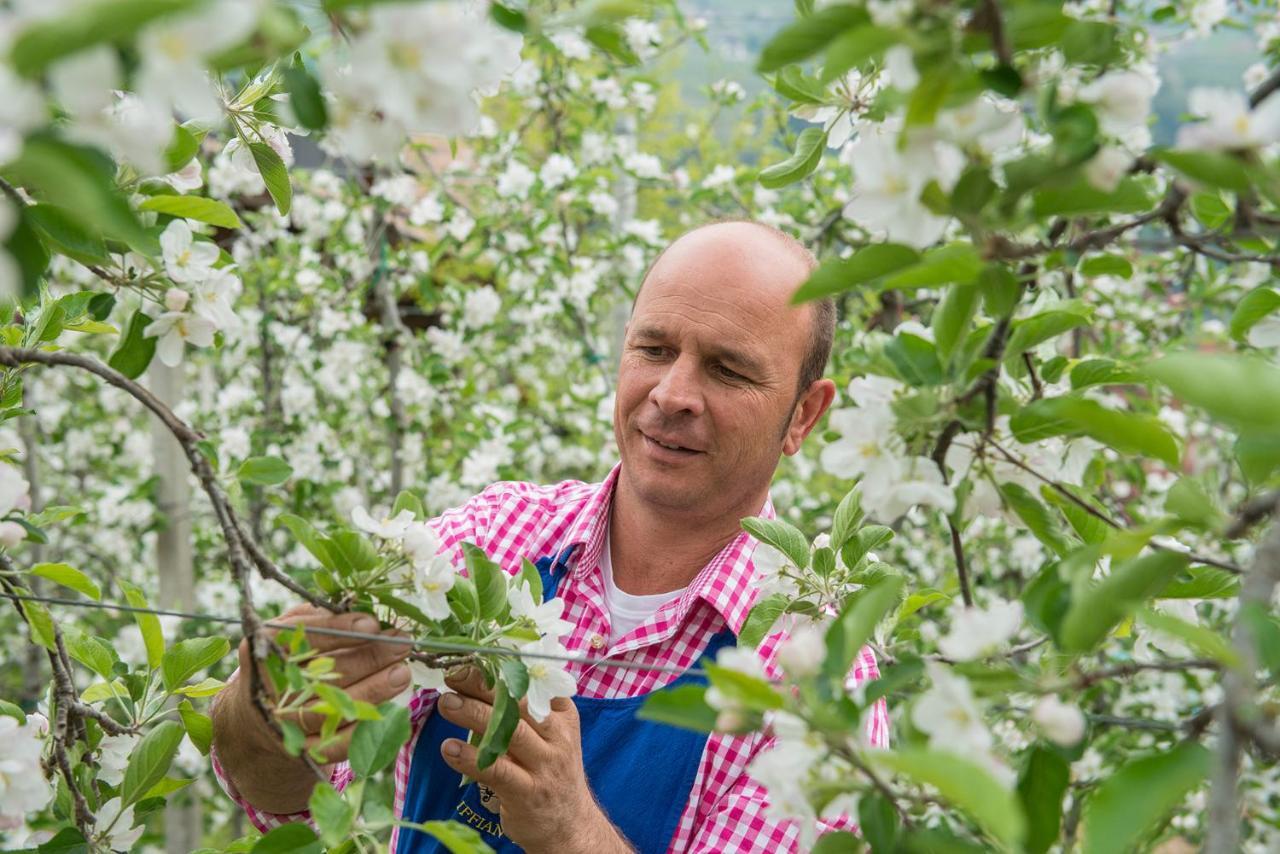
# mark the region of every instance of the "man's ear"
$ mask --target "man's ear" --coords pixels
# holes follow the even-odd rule
[[[804,440],[833,402],[836,392],[835,383],[829,379],[819,379],[810,384],[798,401],[793,411],[791,421],[784,436],[782,452],[789,456],[798,452]]]

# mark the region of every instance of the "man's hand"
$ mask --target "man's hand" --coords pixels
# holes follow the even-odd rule
[[[441,746],[442,757],[450,767],[492,789],[498,798],[498,808],[504,833],[531,854],[554,851],[566,854],[610,854],[634,851],[597,804],[590,790],[583,764],[577,708],[569,698],[557,698],[551,702],[551,714],[540,723],[533,720],[521,702],[521,718],[511,739],[508,752],[484,771],[477,769],[477,749],[464,741],[449,738]],[[493,696],[478,669],[470,668],[448,676],[445,681],[457,694],[442,694],[437,703],[439,713],[448,721],[476,732],[484,732],[492,713]]]
[[[212,708],[214,746],[224,770],[242,796],[257,807],[270,812],[285,814],[304,810],[317,778],[301,760],[287,755],[279,737],[263,719],[251,698],[249,672],[255,664],[246,639],[239,647],[240,674],[217,699]],[[411,650],[411,645],[359,640],[309,632],[306,637],[310,648],[335,661],[336,684],[354,698],[377,704],[399,695],[410,683],[409,667],[403,662]],[[333,614],[305,603],[292,608],[271,622],[378,634],[378,622],[368,614],[355,613]],[[338,740],[322,750],[326,764],[345,761],[355,723],[350,723],[338,730]],[[318,742],[323,716],[305,711],[287,718],[303,728],[309,748]],[[273,693],[264,667],[260,669],[268,696]]]

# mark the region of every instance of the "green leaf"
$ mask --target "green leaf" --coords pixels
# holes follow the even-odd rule
[[[137,801],[154,785],[162,779],[168,770],[184,736],[183,726],[175,721],[166,720],[159,723],[145,735],[133,749],[126,768],[120,790],[122,806],[127,806]]]
[[[1102,254],[1089,257],[1082,261],[1079,268],[1081,275],[1092,277],[1106,275],[1128,279],[1133,275],[1133,265],[1124,256],[1116,254]]]
[[[976,309],[979,293],[978,287],[970,284],[963,285],[957,284],[949,288],[943,296],[933,314],[931,324],[938,353],[942,359],[948,359],[955,347],[966,335]]]
[[[305,823],[291,823],[281,825],[271,830],[255,843],[249,854],[322,854],[324,848],[314,830]]]
[[[1021,286],[1011,270],[1001,264],[991,263],[984,267],[978,278],[978,286],[982,295],[987,314],[996,318],[1009,316],[1017,304],[1021,294]]]
[[[133,616],[142,636],[147,656],[148,665],[152,669],[158,668],[161,664],[165,650],[163,636],[159,620],[155,614],[139,612],[134,612]],[[128,604],[136,608],[147,608],[148,604],[140,589],[126,581],[119,581],[120,585]]]
[[[745,647],[757,647],[767,635],[779,616],[783,613],[790,600],[788,596],[778,593],[759,599],[751,608],[738,636],[738,643]]]
[[[494,562],[478,547],[470,543],[462,543],[468,574],[475,584],[478,600],[481,619],[499,619],[507,608],[507,577],[500,567]]]
[[[758,176],[759,183],[766,188],[779,188],[800,180],[812,173],[820,162],[827,139],[826,129],[819,127],[808,127],[801,132],[797,139],[795,152],[786,160],[761,170]]]
[[[1028,752],[1023,769],[1018,780],[1017,791],[1023,812],[1027,820],[1027,831],[1024,849],[1029,854],[1043,854],[1058,840],[1062,816],[1063,799],[1070,782],[1070,765],[1058,752],[1035,744]]]
[[[1089,316],[1081,311],[1050,309],[1014,323],[1004,353],[1004,362],[1007,367],[1019,364],[1023,353],[1072,329],[1089,324]]]
[[[883,352],[892,364],[903,381],[914,387],[931,386],[941,384],[946,376],[934,344],[923,338],[906,332],[899,332],[886,345]]]
[[[1211,756],[1207,749],[1193,741],[1183,741],[1174,747],[1131,761],[1105,779],[1085,802],[1083,823],[1084,835],[1083,854],[1123,854],[1137,849],[1145,834],[1173,809],[1204,780],[1210,768]]]
[[[243,223],[235,212],[225,203],[205,197],[186,195],[156,195],[148,198],[141,203],[140,209],[198,221],[223,228],[234,229],[243,228]]]
[[[762,49],[757,67],[758,71],[765,73],[778,70],[784,66],[808,58],[824,48],[845,30],[868,23],[869,19],[866,11],[843,5],[833,5],[820,10],[810,16],[798,19],[776,34]]]
[[[1063,557],[1074,549],[1074,545],[1063,533],[1057,518],[1052,512],[1024,487],[1017,483],[1010,482],[997,485],[1002,498],[1014,511],[1035,537],[1047,546],[1059,557]]]
[[[108,359],[108,365],[130,379],[137,379],[146,370],[154,355],[158,339],[154,337],[146,337],[143,333],[152,320],[139,309],[130,317],[126,329],[117,346]]]
[[[757,540],[778,549],[796,568],[803,569],[809,565],[810,553],[808,540],[797,528],[780,519],[766,519],[762,517],[748,517],[741,520],[741,526]]]
[[[1169,429],[1156,417],[1109,409],[1091,398],[1063,396],[1035,401],[1014,414],[1010,421],[1010,427],[1019,442],[1030,443],[1055,435],[1086,435],[1123,453],[1139,454],[1161,460],[1172,468],[1179,467],[1180,455],[1177,443]]]
[[[1179,399],[1204,409],[1215,418],[1237,427],[1255,427],[1272,434],[1276,428],[1276,413],[1280,411],[1280,368],[1254,356],[1184,352],[1166,356],[1147,366],[1146,373],[1169,388]]]
[[[849,831],[829,831],[820,836],[810,850],[808,854],[860,854],[863,850],[863,846],[858,837]]]
[[[876,751],[867,754],[873,764],[903,775],[917,783],[935,787],[943,798],[973,818],[986,832],[1008,848],[1016,848],[1025,834],[1025,820],[1014,794],[991,776],[990,772],[976,763],[949,751],[909,748],[898,752]]]
[[[527,694],[529,682],[528,670],[525,664],[517,658],[511,657],[500,657],[498,661],[499,671],[503,681],[513,699],[518,700]]]
[[[898,816],[894,804],[878,792],[870,792],[859,798],[858,813],[859,830],[874,854],[890,854],[894,851],[898,833]]]
[[[173,691],[184,685],[191,676],[215,663],[228,653],[230,646],[228,640],[222,637],[185,639],[172,645],[162,656],[161,665],[162,678],[167,689]]]
[[[638,719],[653,721],[699,732],[712,732],[715,727],[718,712],[705,702],[705,686],[694,684],[684,684],[654,692],[649,695],[636,715]]]
[[[1213,659],[1229,667],[1238,667],[1242,664],[1239,655],[1224,637],[1211,629],[1153,609],[1141,609],[1137,615],[1138,621],[1150,628],[1179,639],[1185,642],[1200,655]]]
[[[64,563],[40,563],[35,565],[30,569],[30,573],[81,593],[96,601],[101,600],[101,590],[95,582],[82,572]]]
[[[1239,621],[1249,629],[1261,664],[1269,671],[1272,682],[1280,679],[1280,620],[1263,605],[1257,602],[1247,602],[1239,610]]]
[[[1087,589],[1072,603],[1061,625],[1061,648],[1067,652],[1087,652],[1104,639],[1108,633],[1135,609],[1149,599],[1158,595],[1167,583],[1187,566],[1188,560],[1184,554],[1156,551],[1112,567],[1111,573],[1092,587]]]
[[[862,66],[870,60],[878,57],[897,41],[892,31],[872,24],[864,24],[847,30],[834,39],[827,48],[824,64],[819,78],[824,85],[843,76],[851,69]]]
[[[833,518],[830,543],[831,548],[838,551],[855,533],[864,516],[861,506],[859,489],[856,485],[845,494],[838,506]]]
[[[973,245],[968,243],[954,243],[927,250],[917,263],[891,275],[880,284],[883,289],[909,289],[921,287],[932,287],[953,282],[967,284],[974,282],[984,266],[980,255]]]
[[[327,108],[318,82],[298,60],[284,71],[285,87],[289,94],[291,107],[300,124],[310,130],[323,131],[328,123]],[[494,6],[490,9],[495,10],[500,7]]]
[[[1150,211],[1153,206],[1152,196],[1145,182],[1136,178],[1124,178],[1112,192],[1097,189],[1084,180],[1065,186],[1044,186],[1033,192],[1033,213],[1038,219],[1054,216],[1076,216],[1106,213],[1136,213]]]
[[[178,688],[174,693],[183,696],[193,698],[199,698],[217,695],[227,684],[213,677],[206,677],[198,682]]]
[[[1249,482],[1256,485],[1265,481],[1276,471],[1280,470],[1280,432],[1245,433],[1238,438],[1234,450],[1235,456],[1242,472]]]
[[[48,610],[42,603],[31,601],[20,601],[20,607],[28,625],[30,635],[32,641],[49,650],[56,650],[54,623]]]
[[[189,700],[182,700],[178,707],[179,713],[186,732],[191,741],[204,756],[209,754],[213,734],[211,718],[197,711]]]
[[[268,144],[257,142],[249,143],[249,148],[266,187],[281,216],[288,215],[291,206],[292,192],[288,171],[281,157]]]
[[[102,264],[110,261],[101,233],[89,231],[69,213],[52,204],[37,204],[26,207],[24,213],[45,242],[61,253],[85,264]]]
[[[450,854],[493,854],[493,850],[483,839],[477,830],[455,821],[429,821],[421,823],[405,823],[401,826],[415,828],[439,841]]]
[[[354,772],[361,777],[368,777],[386,767],[394,760],[400,749],[408,741],[411,732],[408,708],[389,701],[378,706],[380,718],[376,720],[361,720],[356,725],[352,737],[349,752],[349,761]]]
[[[330,553],[325,539],[306,520],[291,514],[281,514],[277,519],[278,523],[284,525],[294,537],[301,544],[325,567],[337,572],[337,566]]]
[[[1204,566],[1193,566],[1188,569],[1185,580],[1175,580],[1162,590],[1159,598],[1163,599],[1184,598],[1188,599],[1231,598],[1238,595],[1240,586],[1239,576],[1225,570]]]
[[[326,781],[315,786],[309,799],[308,806],[313,820],[320,833],[321,840],[326,846],[333,848],[349,837],[356,817],[355,809]]]
[[[852,570],[868,553],[894,538],[894,531],[886,526],[870,525],[860,529],[841,549],[841,556],[846,566]]]
[[[867,245],[848,258],[825,261],[793,295],[792,303],[800,303],[845,291],[916,264],[921,256],[913,249],[897,244],[884,243]]]
[[[908,97],[904,119],[907,128],[924,125],[932,125],[939,110],[950,95],[957,81],[958,69],[950,63],[942,62],[926,66],[922,71],[920,81]]]
[[[1232,217],[1232,211],[1217,192],[1211,192],[1206,191],[1192,194],[1189,202],[1192,213],[1199,222],[1207,228],[1212,230],[1217,229],[1224,225]]]
[[[872,636],[876,627],[897,603],[906,581],[899,575],[888,575],[878,581],[861,589],[846,599],[840,614],[827,630],[825,640],[827,653],[822,668],[823,675],[831,682],[842,685],[858,653]]]
[[[704,665],[711,683],[725,698],[750,710],[763,712],[768,710],[782,708],[785,704],[783,697],[764,679],[748,675],[739,671],[708,663]]]
[[[159,241],[144,229],[125,198],[115,185],[113,163],[95,149],[72,145],[48,136],[31,136],[26,139],[20,157],[0,170],[11,183],[26,188],[40,201],[57,206],[85,232],[98,233],[123,242],[145,255],[159,254]]]
[[[420,498],[412,492],[407,490],[402,490],[397,496],[392,508],[391,515],[393,519],[406,509],[412,513],[415,519],[421,520],[427,518],[424,506]]]
[[[998,188],[985,166],[970,166],[960,177],[951,192],[949,207],[954,213],[969,215],[977,214],[991,200]]]
[[[1261,287],[1253,290],[1246,294],[1237,305],[1230,321],[1230,334],[1236,341],[1243,341],[1250,329],[1260,321],[1280,308],[1280,291]]]
[[[95,673],[110,681],[114,675],[114,666],[119,659],[114,650],[101,639],[87,635],[79,631],[74,631],[69,627],[65,635],[66,648],[71,657],[83,664]]]
[[[27,718],[25,712],[18,705],[6,700],[0,699],[0,716],[4,716],[11,717],[18,721],[19,725],[25,726],[27,722]]]
[[[512,697],[504,683],[500,681],[494,685],[494,701],[488,724],[477,748],[477,767],[481,770],[488,768],[501,756],[506,752],[511,738],[520,720],[519,703]]]
[[[824,87],[820,82],[806,74],[797,66],[792,65],[784,68],[772,79],[771,84],[776,91],[795,102],[810,104],[821,104],[826,96]]]
[[[173,138],[164,154],[167,172],[174,172],[179,171],[197,156],[202,141],[207,132],[201,130],[195,132],[181,125],[175,125]]]
[[[102,0],[84,8],[64,9],[60,15],[35,21],[22,28],[12,47],[9,58],[15,69],[24,76],[34,76],[54,61],[96,44],[130,40],[145,24],[197,5],[191,0]]]
[[[262,485],[277,485],[286,481],[293,473],[292,468],[282,459],[272,456],[260,456],[247,459],[240,466],[236,476],[244,483]]]
[[[1235,155],[1223,152],[1170,149],[1155,149],[1148,153],[1153,159],[1166,164],[1183,175],[1204,184],[1237,192],[1247,192],[1252,185],[1244,163]]]
[[[1165,510],[1187,524],[1209,531],[1216,530],[1225,520],[1224,514],[1208,490],[1202,482],[1190,476],[1183,476],[1167,492],[1164,504]]]
[[[80,831],[72,827],[62,827],[51,839],[39,845],[36,851],[40,854],[89,854],[90,850],[86,839]]]
[[[1085,388],[1093,385],[1116,384],[1131,384],[1144,382],[1145,378],[1139,373],[1130,367],[1118,364],[1111,359],[1097,358],[1079,362],[1071,369],[1070,378],[1073,389]]]
[[[525,558],[522,562],[521,570],[518,576],[518,581],[528,586],[532,598],[535,603],[541,603],[544,598],[541,576],[535,564]]]
[[[324,540],[325,550],[334,562],[337,572],[342,575],[358,575],[370,572],[379,565],[380,561],[377,551],[367,537],[360,533],[352,531],[339,531]]]

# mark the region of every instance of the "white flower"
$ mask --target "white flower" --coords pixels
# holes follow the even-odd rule
[[[216,329],[213,323],[199,315],[182,311],[166,311],[154,318],[144,331],[144,337],[161,339],[157,342],[156,354],[164,365],[175,367],[182,362],[186,341],[197,347],[207,347],[213,344]]]
[[[1051,741],[1065,747],[1077,745],[1084,736],[1086,722],[1083,714],[1077,705],[1062,702],[1056,695],[1048,694],[1041,697],[1032,709],[1031,717]]]
[[[186,15],[165,17],[144,29],[138,36],[138,55],[143,60],[137,75],[138,92],[146,100],[163,109],[174,109],[188,117],[207,122],[216,121],[222,108],[205,66],[208,58],[243,41],[254,30],[258,17],[258,0],[222,0]]]
[[[166,273],[176,283],[200,282],[208,276],[219,256],[219,250],[215,244],[205,241],[195,241],[190,227],[184,219],[174,219],[160,236],[160,241]]]
[[[853,199],[844,207],[844,216],[871,232],[884,233],[889,240],[920,248],[929,246],[942,237],[948,219],[934,214],[919,199],[929,181],[936,181],[944,191],[950,191],[963,168],[964,156],[952,145],[941,141],[909,140],[905,148],[899,149],[895,122],[864,128],[854,142],[845,147],[840,157],[852,167],[854,175]]]
[[[165,292],[164,303],[166,311],[173,312],[181,312],[185,310],[190,299],[190,295],[188,292],[176,287],[171,287]]]
[[[918,698],[911,712],[912,721],[917,728],[930,736],[930,746],[962,754],[969,752],[985,753],[992,748],[993,739],[983,720],[968,680],[955,674],[947,667],[934,661],[927,661],[926,666],[932,686]]]
[[[629,47],[641,61],[651,58],[655,53],[662,40],[660,28],[656,23],[640,18],[633,17],[626,20],[623,26],[623,31]]]
[[[777,593],[781,593],[793,596],[799,593],[799,589],[796,580],[783,574],[783,569],[792,563],[779,550],[765,543],[757,542],[751,558],[756,573],[753,581],[759,586],[761,597]]]
[[[497,318],[502,306],[502,300],[496,290],[489,286],[485,286],[468,291],[464,300],[463,317],[463,323],[467,328],[478,329],[489,325]]]
[[[863,499],[870,515],[883,521],[894,520],[916,505],[931,506],[949,514],[955,509],[955,497],[953,489],[944,482],[942,473],[932,459],[925,457],[910,457],[899,461],[893,480],[887,482],[881,479],[863,481]]]
[[[94,838],[98,840],[108,849],[114,851],[130,851],[144,831],[146,826],[134,827],[134,808],[132,804],[121,811],[121,799],[116,797],[109,800],[100,807],[97,813],[93,834]]]
[[[7,515],[15,509],[26,510],[30,508],[29,483],[17,469],[10,465],[0,465],[0,517]]]
[[[778,821],[795,821],[800,835],[801,850],[806,850],[812,846],[816,833],[814,808],[809,796],[809,784],[827,752],[820,738],[809,732],[803,720],[786,712],[778,711],[771,716],[771,725],[777,741],[753,757],[747,768],[749,775],[768,791],[768,816]]]
[[[97,761],[99,766],[98,779],[115,787],[120,785],[132,751],[141,736],[127,734],[115,736],[104,736],[99,744]]]
[[[663,177],[663,169],[660,159],[656,156],[648,153],[634,152],[629,154],[624,158],[623,165],[626,170],[641,178],[657,179]]]
[[[411,521],[404,527],[401,537],[401,545],[407,555],[414,564],[424,564],[437,556],[441,545],[439,537],[435,530],[427,522]]]
[[[897,27],[903,25],[911,15],[915,6],[914,0],[867,0],[867,10],[873,22],[881,27]]]
[[[706,189],[712,189],[732,184],[734,182],[736,171],[732,166],[725,164],[721,164],[716,166],[709,175],[702,180],[702,187]]]
[[[938,647],[944,656],[959,661],[975,660],[989,653],[1014,636],[1021,624],[1023,616],[1023,604],[1019,601],[1008,602],[996,600],[986,608],[966,607],[959,603],[953,610],[950,633],[939,640]]]
[[[509,602],[512,616],[532,621],[540,635],[558,638],[570,632],[574,625],[561,618],[565,601],[559,597],[554,597],[541,603],[535,603],[528,583],[521,582],[509,590]]]
[[[440,620],[448,618],[451,612],[447,596],[457,580],[457,570],[449,560],[441,555],[437,554],[425,560],[415,558],[413,565],[413,593],[405,597],[412,603],[416,605],[431,619]]]
[[[115,102],[114,90],[120,89],[122,71],[117,50],[112,46],[101,45],[87,50],[77,52],[55,64],[48,73],[55,100],[75,118],[95,116],[110,108]]]
[[[200,188],[203,184],[203,176],[201,164],[198,159],[193,157],[190,161],[179,170],[164,176],[161,179],[182,193],[191,192]]]
[[[445,684],[446,670],[439,668],[432,668],[420,661],[410,661],[409,663],[412,685],[420,689],[434,690],[445,693],[449,690]],[[412,698],[412,692],[409,692],[409,697]]]
[[[1098,151],[1084,166],[1085,177],[1089,184],[1095,188],[1107,192],[1114,191],[1135,160],[1132,154],[1119,146],[1104,145]]]
[[[576,681],[566,670],[563,663],[552,658],[532,657],[521,657],[528,671],[529,683],[526,698],[528,711],[535,721],[542,722],[550,713],[550,702],[559,697],[572,697],[576,692]],[[553,637],[547,636],[535,642],[526,643],[519,648],[521,652],[542,655],[567,655],[567,650]]]
[[[192,311],[225,332],[236,332],[240,327],[240,320],[233,307],[233,303],[242,290],[241,280],[227,267],[212,270],[207,278],[196,285]]]
[[[1243,93],[1225,89],[1200,87],[1192,90],[1189,99],[1189,108],[1193,114],[1203,117],[1203,121],[1180,128],[1177,137],[1177,147],[1204,150],[1237,150],[1257,148],[1280,141],[1280,98],[1273,94],[1251,110]]]
[[[113,103],[102,112],[79,117],[69,128],[70,135],[79,141],[105,149],[117,159],[126,161],[145,175],[157,175],[165,170],[164,153],[173,138],[173,116],[164,108],[128,92],[116,92]]]
[[[0,64],[0,163],[8,163],[20,153],[24,133],[39,126],[47,120],[47,109],[44,98],[39,88],[31,82],[20,77],[12,71],[8,63]]]
[[[810,620],[796,626],[778,648],[777,659],[780,665],[789,676],[802,677],[814,675],[819,671],[826,655],[825,625]]]
[[[507,167],[502,174],[498,176],[496,190],[499,196],[506,198],[526,198],[530,189],[536,180],[536,175],[528,166],[518,160],[513,159],[508,162]]]
[[[28,714],[25,725],[8,715],[0,716],[0,829],[11,823],[20,825],[28,813],[43,809],[53,797],[53,790],[43,773],[40,760],[49,723],[41,714]]]
[[[946,138],[960,145],[976,145],[985,152],[992,153],[1002,151],[1018,144],[1022,138],[1024,126],[1021,114],[1016,103],[984,95],[959,107],[939,112],[936,125],[940,133]]]
[[[27,533],[25,528],[17,522],[9,521],[0,522],[0,547],[8,548],[12,548],[16,546],[25,539]]]
[[[420,226],[431,223],[436,223],[442,221],[444,216],[444,208],[438,197],[434,195],[428,195],[419,200],[410,210],[409,219],[412,224]]]
[[[554,189],[577,175],[577,168],[571,158],[563,154],[555,153],[549,156],[539,171],[538,176],[544,186],[549,189]]]
[[[385,517],[380,520],[374,519],[363,506],[356,506],[351,513],[351,519],[354,525],[361,530],[384,539],[398,539],[403,536],[414,521],[414,515],[412,511],[406,509],[392,517]]]
[[[1156,83],[1148,76],[1133,70],[1109,71],[1080,89],[1078,95],[1081,101],[1092,104],[1102,130],[1111,134],[1120,134],[1132,128],[1145,125],[1150,111],[1151,100],[1157,88]]]
[[[1194,0],[1189,13],[1189,19],[1196,31],[1201,35],[1205,35],[1227,16],[1229,10],[1227,0]]]

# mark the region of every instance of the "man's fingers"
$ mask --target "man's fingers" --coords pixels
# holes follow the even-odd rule
[[[490,766],[482,772],[477,765],[478,752],[475,747],[458,739],[446,739],[441,746],[442,759],[453,769],[492,788],[505,801],[509,803],[517,801],[522,793],[533,791],[533,777],[508,756],[501,756]]]
[[[481,734],[487,729],[494,708],[486,702],[458,694],[444,694],[437,700],[437,708],[442,717],[453,723]],[[545,752],[546,744],[526,719],[520,719],[509,743],[509,752],[518,762],[525,763],[536,762]]]
[[[374,634],[379,633],[379,624],[376,618],[368,614],[357,612],[351,612],[334,615],[320,609],[314,609],[310,612],[292,613],[292,609],[280,617],[270,621],[274,624],[282,624],[290,626],[302,625],[309,629],[323,629]],[[306,637],[310,649],[323,653],[359,645],[370,641],[362,639],[313,631],[308,631]],[[401,646],[398,644],[388,644],[388,646]],[[283,628],[280,632],[288,632]]]
[[[338,686],[346,688],[406,658],[412,649],[411,644],[394,642],[374,642],[370,641],[345,649],[341,649],[327,654],[334,662],[335,670],[339,675]],[[396,638],[407,638],[408,636],[400,632],[385,632],[384,636]]]
[[[467,696],[492,704],[494,697],[492,690],[486,686],[482,671],[476,667],[469,666],[448,672],[445,677],[445,684],[458,693]]]

